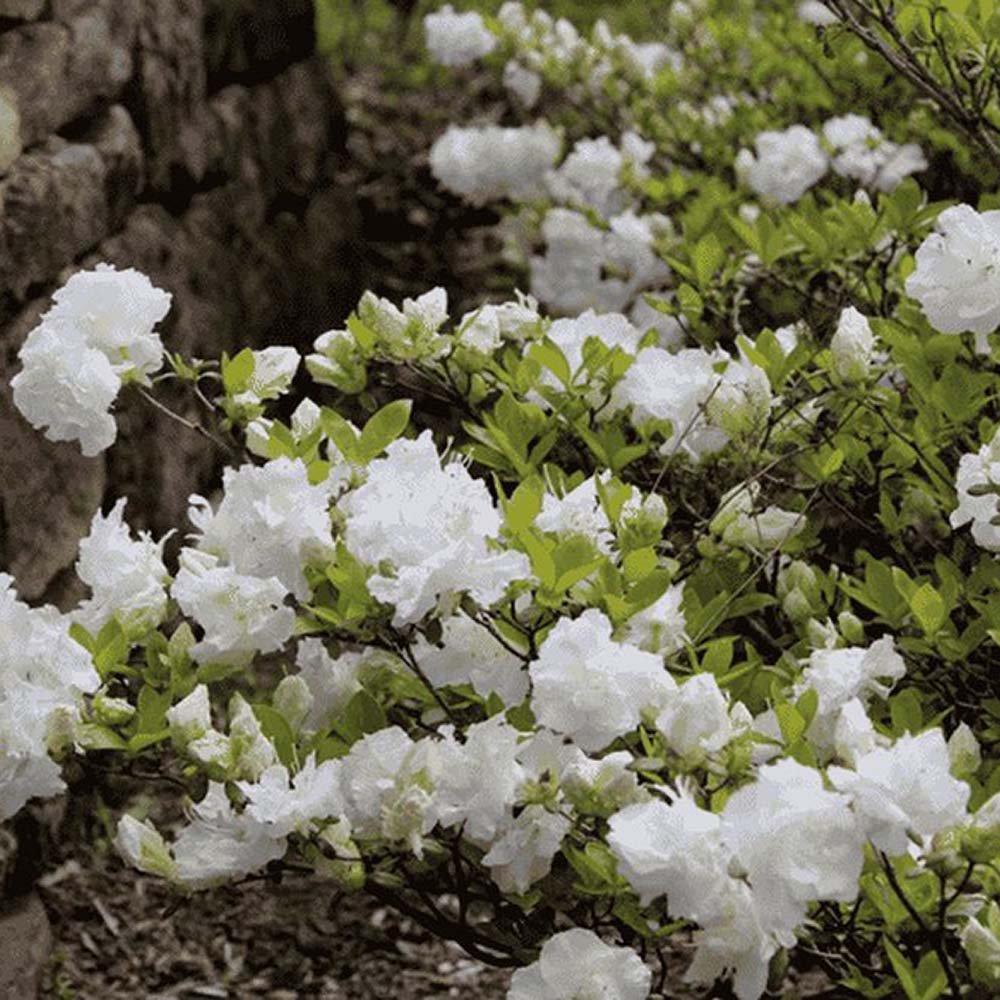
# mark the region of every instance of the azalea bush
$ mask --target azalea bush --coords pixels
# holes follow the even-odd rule
[[[675,2],[665,6],[661,38],[634,41],[597,22],[591,32],[509,2],[492,15],[442,8],[422,21],[433,73],[493,73],[511,96],[507,120],[452,124],[427,152],[439,183],[471,204],[502,207],[514,265],[530,291],[456,315],[441,287],[397,304],[367,292],[342,328],[321,333],[308,356],[278,345],[210,360],[179,357],[155,332],[171,301],[142,274],[103,266],[73,274],[22,348],[13,401],[31,424],[94,455],[113,445],[118,394],[136,392],[161,409],[184,390],[198,408],[175,416],[213,442],[227,463],[217,496],[193,497],[176,560],[158,539],[131,531],[125,499],[95,515],[76,567],[90,595],[71,611],[28,607],[0,576],[0,819],[64,788],[62,765],[80,755],[184,784],[192,802],[185,824],[170,832],[126,811],[115,841],[125,860],[189,893],[239,879],[308,875],[339,891],[367,891],[492,964],[512,967],[511,1000],[670,996],[680,979],[747,1000],[781,991],[788,967],[823,969],[838,997],[984,997],[1000,991],[1000,562],[1000,343],[1000,214],[995,205],[999,14],[988,0],[939,4],[846,0],[781,4]]]

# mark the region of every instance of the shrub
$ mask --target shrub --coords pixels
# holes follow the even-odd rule
[[[669,5],[665,39],[640,44],[598,22],[587,37],[565,22],[506,3],[494,17],[443,10],[426,21],[430,51],[451,67],[483,58],[512,91],[511,122],[450,127],[429,155],[438,179],[472,202],[505,201],[523,235],[532,293],[452,317],[444,288],[397,305],[368,292],[342,329],[321,334],[301,376],[297,352],[276,346],[207,362],[165,354],[154,330],[168,299],[134,271],[76,274],[25,344],[14,399],[31,422],[92,452],[112,443],[114,395],[179,381],[208,404],[214,425],[198,428],[240,457],[225,472],[219,501],[191,497],[192,535],[169,570],[160,540],[130,534],[122,503],[95,518],[77,567],[92,596],[69,615],[21,604],[8,577],[0,610],[0,818],[62,787],[58,762],[76,752],[98,753],[183,775],[196,798],[189,822],[168,842],[148,821],[122,816],[116,844],[128,861],[189,891],[265,872],[302,871],[389,901],[483,960],[516,967],[511,998],[642,997],[655,986],[647,961],[693,930],[692,982],[727,980],[741,999],[779,988],[790,960],[814,961],[852,996],[973,997],[1000,983],[1000,710],[991,650],[1000,639],[1000,474],[995,333],[1000,303],[996,73],[994,4],[842,1],[765,5],[707,0]],[[262,656],[282,664],[280,682],[251,683]]]

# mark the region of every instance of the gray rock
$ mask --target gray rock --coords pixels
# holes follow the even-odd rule
[[[115,97],[132,76],[132,54],[138,23],[139,0],[92,0],[81,13],[65,22],[34,22],[0,34],[0,87],[13,95],[20,118],[21,143],[27,148],[84,115],[101,101]]]
[[[30,895],[0,909],[0,939],[3,943],[0,953],[0,1000],[33,1000],[38,994],[41,978],[50,953],[52,942],[51,928],[44,908],[36,895]]]
[[[37,19],[44,12],[46,0],[0,0],[0,18],[5,18],[28,21]]]
[[[6,178],[0,181],[0,296],[22,301],[31,287],[48,281],[75,258],[93,247],[123,221],[140,188],[142,162],[137,134],[125,109],[116,106],[99,116],[81,142],[70,143],[54,136],[36,150],[19,158]]]

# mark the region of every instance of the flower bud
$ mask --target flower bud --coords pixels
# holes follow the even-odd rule
[[[991,988],[1000,988],[1000,941],[995,931],[972,918],[961,932],[961,943],[969,959],[971,975],[974,982]],[[1000,913],[995,902],[991,904],[989,923],[995,925],[1000,922]]]
[[[102,690],[94,697],[92,704],[95,716],[100,722],[111,726],[124,724],[129,721],[135,713],[135,708],[126,699],[109,697],[106,692]]]
[[[864,626],[860,619],[850,611],[843,611],[837,617],[837,627],[841,634],[850,645],[865,645],[865,639]]]
[[[273,693],[272,705],[285,719],[294,732],[298,732],[309,713],[314,703],[314,697],[304,679],[299,674],[285,676]]]
[[[838,325],[830,344],[832,370],[842,380],[848,383],[861,382],[867,379],[873,362],[876,340],[867,318],[852,306],[842,311]]]
[[[176,871],[176,864],[160,833],[150,824],[127,814],[120,819],[114,841],[114,845],[124,860],[141,871],[168,879],[172,879]]]
[[[964,721],[956,729],[948,741],[948,750],[951,774],[955,777],[961,779],[968,778],[978,770],[982,760],[981,750],[978,742],[970,727]]]

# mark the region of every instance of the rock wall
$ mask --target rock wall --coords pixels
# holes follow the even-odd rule
[[[239,344],[306,343],[344,316],[359,293],[351,257],[356,227],[351,194],[336,183],[344,141],[343,117],[322,61],[313,55],[312,3],[303,0],[0,0],[0,568],[13,573],[25,598],[58,598],[65,594],[78,540],[99,504],[127,494],[129,521],[157,532],[183,525],[187,494],[210,485],[219,460],[200,439],[134,397],[120,407],[118,444],[105,456],[84,460],[74,445],[48,443],[13,411],[7,384],[17,368],[16,353],[55,289],[74,269],[101,261],[140,268],[175,297],[161,332],[168,349],[208,358]]]

